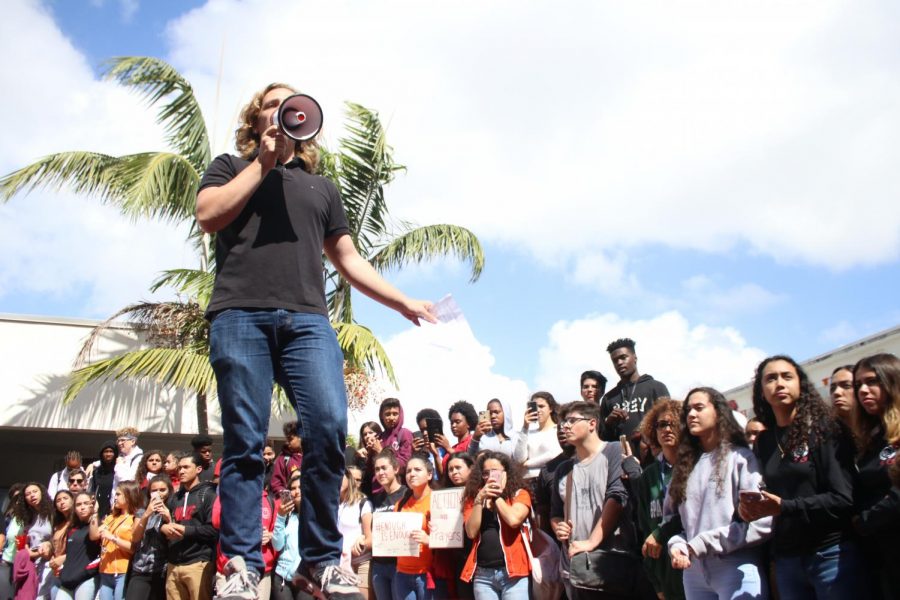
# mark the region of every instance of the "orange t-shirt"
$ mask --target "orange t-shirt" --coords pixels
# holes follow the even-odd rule
[[[422,574],[428,571],[431,565],[432,557],[432,552],[429,546],[424,544],[419,544],[419,557],[397,557],[397,571],[406,574]],[[396,512],[402,511],[407,512],[417,512],[422,514],[423,522],[422,529],[427,533],[431,533],[428,524],[430,520],[431,489],[427,486],[421,498],[417,500],[411,496],[404,505],[395,507]]]
[[[105,541],[101,540],[101,558],[99,566],[100,574],[123,574],[127,573],[129,562],[132,552],[123,550],[113,540]],[[109,514],[101,524],[111,533],[122,540],[131,541],[135,516],[127,514],[116,516]]]

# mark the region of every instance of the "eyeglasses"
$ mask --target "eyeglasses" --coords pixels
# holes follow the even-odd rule
[[[565,427],[567,426],[570,427],[574,426],[577,422],[582,421],[588,421],[593,419],[586,417],[578,417],[570,416],[562,421],[562,426]]]
[[[82,478],[70,478],[69,481],[71,483],[84,483],[85,480]]]
[[[664,420],[656,421],[655,428],[658,430],[670,429],[674,431],[677,427],[677,423],[673,421]]]

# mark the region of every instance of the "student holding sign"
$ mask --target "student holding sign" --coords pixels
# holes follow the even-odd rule
[[[407,489],[401,482],[399,478],[399,463],[392,449],[384,449],[374,457],[374,475],[383,490],[373,497],[373,510],[375,514],[394,512],[399,501],[405,496]],[[376,600],[391,600],[394,575],[396,571],[396,558],[379,556],[376,551],[371,563],[371,588],[374,593]]]
[[[506,600],[528,599],[528,583],[530,564],[525,545],[523,525],[531,510],[531,501],[520,473],[520,468],[504,453],[488,451],[480,456],[466,486],[464,510],[465,532],[474,542],[461,575],[462,581],[473,582],[474,595],[476,599],[496,598]]]
[[[398,556],[397,561],[397,570],[393,582],[393,599],[398,600],[430,600],[433,596],[433,589],[428,589],[428,572],[431,566],[432,554],[429,544],[431,492],[430,485],[433,476],[434,468],[426,455],[414,454],[409,460],[406,466],[406,479],[408,490],[397,506],[397,512],[422,513],[422,529],[412,533],[412,537],[419,545],[418,556]]]

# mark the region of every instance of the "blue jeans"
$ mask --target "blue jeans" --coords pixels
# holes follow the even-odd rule
[[[765,600],[768,596],[767,586],[759,555],[756,551],[751,549],[718,556],[712,555],[701,558],[691,558],[691,567],[684,571],[683,579],[684,589],[687,600]]]
[[[393,600],[432,600],[433,596],[432,591],[427,589],[426,575],[422,574],[418,575],[395,572],[392,584],[392,596]]]
[[[123,600],[126,574],[104,574],[100,573],[100,600]]]
[[[383,563],[372,560],[370,564],[371,584],[376,600],[392,600],[393,588],[393,581],[396,571],[396,563]]]
[[[509,577],[505,568],[491,568],[477,567],[474,573],[473,581],[473,591],[475,600],[491,600],[495,599],[508,600],[528,600],[528,577]]]
[[[814,598],[821,600],[837,600],[849,598],[869,598],[868,582],[865,576],[866,571],[858,547],[852,541],[845,541],[810,554],[797,556],[780,556],[775,559],[775,577],[781,600],[788,600]]]
[[[219,401],[221,407],[224,444],[219,492],[223,518],[219,538],[222,552],[226,557],[242,556],[248,567],[262,572],[264,566],[261,554],[261,504],[264,470],[262,453],[268,429],[274,380],[283,387],[298,415],[298,430],[303,441],[302,494],[299,523],[300,555],[304,564],[314,567],[340,563],[342,540],[337,521],[338,502],[344,467],[343,453],[347,426],[347,404],[343,376],[343,355],[327,317],[318,314],[294,312],[280,309],[266,310],[226,309],[212,319],[210,334],[210,361],[216,375]]]

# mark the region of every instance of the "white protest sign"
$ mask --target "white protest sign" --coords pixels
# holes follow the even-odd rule
[[[431,492],[431,515],[429,539],[431,548],[463,548],[463,520],[462,507],[463,487],[441,490],[435,490]]]
[[[423,514],[414,512],[375,512],[373,516],[372,528],[373,556],[380,557],[419,556],[419,544],[412,539],[413,532],[422,530]]]

